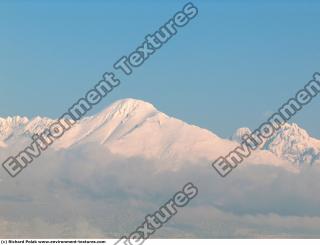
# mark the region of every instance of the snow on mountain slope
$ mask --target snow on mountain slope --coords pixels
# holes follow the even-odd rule
[[[320,160],[320,140],[311,137],[304,129],[300,128],[297,124],[293,123],[293,124],[286,123],[277,131],[276,131],[274,135],[268,139],[260,149],[266,151],[273,153],[277,157],[289,161],[296,164],[312,164]],[[245,134],[250,134],[251,130],[247,128],[239,128],[230,139],[235,140],[233,141],[240,143],[242,142],[242,136]]]
[[[31,120],[25,117],[16,116],[14,117],[9,117],[5,119],[0,118],[0,147],[4,146],[17,145],[20,143],[26,143],[35,133],[39,133],[49,127],[54,120],[53,119],[43,118],[37,117]]]
[[[149,159],[161,159],[168,162],[199,161],[199,160],[212,161],[221,156],[225,156],[230,151],[237,147],[243,135],[251,131],[247,128],[238,129],[230,140],[221,138],[209,131],[189,124],[169,116],[159,111],[151,104],[140,100],[130,99],[125,99],[116,102],[95,116],[87,117],[81,120],[60,139],[53,144],[53,149],[58,150],[80,145],[95,144],[101,145],[113,153],[127,157],[138,156]],[[252,155],[251,160],[256,163],[276,165],[287,164],[287,161],[303,163],[313,163],[320,159],[320,141],[309,136],[306,131],[295,125],[286,124],[280,131],[267,141],[263,148]],[[0,148],[7,147],[21,143],[26,144],[34,133],[39,133],[49,127],[53,119],[37,117],[31,120],[24,117],[10,117],[5,119],[0,119]]]
[[[60,140],[56,143],[55,147],[60,148],[67,148],[74,145],[96,142],[108,148],[111,152],[129,157],[134,156],[142,156],[146,158],[157,158],[174,160],[178,161],[185,160],[189,161],[216,156],[220,153],[226,151],[232,147],[234,143],[220,138],[209,131],[195,126],[189,125],[177,119],[168,116],[160,112],[151,104],[143,101],[131,99],[127,99],[118,101],[94,117],[86,118],[77,125]]]
[[[24,117],[16,116],[16,117],[0,118],[0,139],[1,141],[5,141],[9,138],[16,132],[24,128],[25,126],[29,121],[26,117]]]
[[[150,104],[136,100],[127,99],[116,102],[97,115],[83,119],[69,132],[64,136],[62,140],[58,142],[57,147],[67,148],[73,145],[87,142],[97,142],[100,144],[104,144],[108,141],[121,136],[131,130],[137,125],[141,123],[149,117],[157,113],[156,109]]]
[[[320,140],[311,137],[305,130],[301,128],[296,124],[286,124],[273,136],[266,142],[263,148],[273,153],[277,156],[288,160],[295,163],[301,164],[305,163],[312,164],[320,159]]]
[[[232,135],[231,140],[235,141],[239,143],[240,143],[244,140],[242,138],[245,134],[249,135],[251,134],[251,130],[249,128],[243,127],[245,128],[240,128],[236,130],[236,132]]]

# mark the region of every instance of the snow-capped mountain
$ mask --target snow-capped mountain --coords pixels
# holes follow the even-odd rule
[[[320,160],[320,140],[311,137],[304,129],[300,128],[297,124],[293,123],[293,124],[286,123],[271,137],[260,147],[260,149],[271,152],[279,158],[287,160],[293,163],[300,164],[307,163],[312,164]],[[242,137],[246,134],[250,135],[251,131],[249,128],[240,128],[232,135],[231,140],[241,143],[243,141]]]
[[[243,140],[243,136],[247,134],[248,135],[252,134],[251,133],[251,130],[249,128],[243,127],[245,128],[240,128],[236,130],[236,132],[232,135],[231,140],[235,141],[239,143],[241,143]]]
[[[17,117],[9,117],[5,119],[1,118],[0,119],[0,139],[1,141],[5,141],[13,134],[19,130],[20,130],[30,121],[25,117],[15,116]]]
[[[221,138],[212,132],[184,122],[160,112],[151,104],[140,100],[130,99],[125,99],[116,102],[95,116],[87,117],[81,120],[60,139],[53,144],[52,148],[56,150],[67,149],[74,146],[90,144],[99,144],[113,153],[127,157],[138,156],[150,159],[158,159],[174,161],[193,161],[202,160],[213,161],[217,157],[226,155],[238,145],[243,135],[252,132],[247,128],[239,128],[230,140]],[[256,161],[271,164],[275,162],[288,161],[295,163],[314,163],[320,159],[320,141],[309,136],[307,132],[294,124],[287,124],[267,141],[261,150],[256,151],[252,158]],[[33,134],[40,133],[56,120],[38,117],[31,120],[17,116],[4,119],[0,118],[0,149],[9,148],[14,145],[22,145],[28,142]]]
[[[25,143],[29,139],[36,133],[40,133],[51,125],[54,121],[53,119],[37,117],[31,120],[26,117],[15,116],[15,117],[0,118],[0,147],[6,147],[12,145],[16,145],[20,143]]]
[[[84,119],[64,136],[61,140],[57,141],[54,147],[59,148],[67,148],[72,146],[90,143],[97,143],[104,146],[113,153],[123,155],[128,157],[135,156],[142,156],[149,159],[155,158],[168,159],[177,161],[186,160],[191,161],[215,156],[227,149],[231,149],[234,143],[221,138],[209,131],[186,123],[180,120],[170,117],[159,111],[151,104],[140,100],[126,99],[114,103],[96,116],[90,117]]]
[[[291,162],[302,164],[307,163],[313,164],[320,159],[320,140],[311,137],[305,130],[301,128],[295,123],[291,124],[287,123],[269,139],[267,141],[263,147],[263,149],[270,151],[277,156],[288,160]]]

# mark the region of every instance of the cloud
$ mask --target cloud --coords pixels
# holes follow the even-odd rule
[[[49,151],[23,171],[17,178],[11,179],[1,172],[0,193],[0,238],[16,237],[45,238],[117,238],[132,231],[143,222],[145,215],[153,213],[186,183],[191,181],[199,187],[199,195],[187,207],[182,209],[165,227],[157,232],[156,237],[184,238],[189,237],[204,238],[233,237],[313,237],[320,233],[320,211],[318,207],[320,187],[318,183],[320,170],[317,165],[302,168],[300,172],[296,173],[274,166],[243,164],[237,168],[226,178],[221,178],[207,162],[192,163],[180,163],[183,167],[178,170],[169,170],[162,165],[170,166],[170,162],[133,158],[127,159],[114,155],[95,145],[75,147],[71,150],[57,152]]]

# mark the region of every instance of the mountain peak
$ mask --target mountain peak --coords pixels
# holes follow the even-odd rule
[[[111,106],[119,107],[125,109],[134,109],[138,107],[151,108],[155,109],[155,107],[150,103],[142,100],[130,98],[125,98],[127,99],[122,99],[115,102],[114,102]]]
[[[302,128],[300,128],[297,124],[293,123],[292,124],[286,123],[275,134],[275,135],[268,139],[263,148],[272,152],[277,156],[284,158],[292,162],[301,164],[306,163],[312,163],[320,157],[320,141],[310,136],[307,131]]]
[[[16,116],[12,116],[14,117],[0,118],[0,125],[8,124],[15,125],[25,124],[29,122],[29,119],[26,117]]]
[[[105,111],[108,112],[112,111],[113,112],[119,114],[129,114],[133,112],[138,110],[143,112],[157,111],[157,109],[150,103],[146,102],[142,100],[135,99],[129,98],[125,98],[127,99],[122,99],[115,102],[108,107],[107,107]]]
[[[242,128],[237,129],[235,133],[232,135],[231,140],[236,141],[236,142],[240,143],[244,140],[241,138],[246,134],[250,135],[251,134],[251,130],[250,129],[246,127],[242,127]]]
[[[232,141],[222,139],[209,131],[183,122],[159,111],[150,103],[137,99],[127,98],[115,102],[98,114],[93,116],[84,118],[55,143],[54,149],[65,149],[75,145],[82,145],[96,143],[105,147],[113,153],[128,156],[143,156],[148,158],[157,157],[169,159],[210,159],[227,151],[242,141],[245,134],[251,134],[251,130],[245,127],[237,129],[231,138]],[[277,157],[298,164],[311,164],[319,162],[320,156],[320,140],[311,137],[307,132],[296,124],[286,123],[259,148]],[[30,120],[25,117],[15,116],[17,117],[0,118],[0,148],[12,146],[29,138],[36,133],[40,133],[51,125],[55,120],[43,117],[36,117]],[[265,159],[261,151],[261,158]]]
[[[296,123],[292,123],[292,124],[287,123],[282,126],[281,132],[287,132],[285,133],[289,136],[297,136],[301,137],[306,138],[310,137],[306,130],[305,130],[297,125]]]

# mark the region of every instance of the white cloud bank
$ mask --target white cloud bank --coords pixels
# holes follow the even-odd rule
[[[315,165],[304,168],[298,173],[274,166],[244,164],[236,169],[226,178],[221,178],[207,162],[199,162],[195,164],[181,163],[186,167],[173,171],[158,166],[171,164],[170,162],[148,161],[138,158],[124,159],[106,152],[105,148],[101,149],[95,145],[85,145],[63,152],[48,152],[16,178],[11,180],[2,170],[0,186],[0,238],[18,237],[41,238],[116,238],[131,231],[142,222],[146,215],[155,211],[189,180],[199,187],[199,196],[194,200],[154,236],[162,238],[174,238],[195,237],[199,238],[244,237],[320,237],[320,205],[319,186],[320,169]]]

